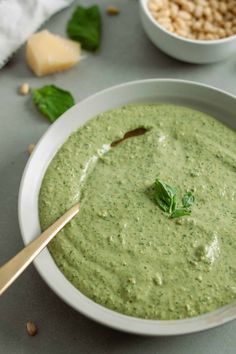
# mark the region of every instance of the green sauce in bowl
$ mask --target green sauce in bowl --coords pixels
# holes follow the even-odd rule
[[[206,114],[188,108],[166,104],[148,105],[139,104],[122,107],[99,115],[72,134],[60,149],[48,167],[41,188],[39,198],[39,211],[42,230],[48,226],[67,209],[79,200],[81,204],[81,212],[56,237],[48,247],[57,265],[74,286],[91,299],[104,306],[127,315],[149,319],[180,319],[194,316],[212,311],[229,303],[236,299],[236,145],[236,133]],[[178,188],[176,193],[179,198],[187,191],[192,191],[196,199],[192,209],[191,215],[176,219],[172,219],[157,206],[153,194],[153,185],[157,177]],[[121,139],[125,133],[140,127],[146,128],[147,132],[143,135],[127,139],[112,149],[109,145],[114,141]]]

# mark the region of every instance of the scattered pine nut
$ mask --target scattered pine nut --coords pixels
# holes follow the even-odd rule
[[[38,331],[37,327],[32,321],[28,321],[26,325],[26,327],[27,331],[30,336],[34,336],[36,335]]]
[[[30,155],[31,155],[35,147],[35,145],[33,144],[29,144],[27,150],[29,154]]]
[[[118,15],[120,12],[119,8],[114,6],[108,6],[106,10],[107,14],[113,16]]]
[[[236,35],[236,0],[198,0],[194,1],[188,0],[148,0],[148,8],[154,19],[163,27],[170,32],[173,32],[183,37],[198,40],[211,40],[220,39],[234,35]]]
[[[28,83],[22,83],[24,84],[20,85],[19,89],[19,93],[22,95],[27,95],[29,93],[30,89],[30,87]]]

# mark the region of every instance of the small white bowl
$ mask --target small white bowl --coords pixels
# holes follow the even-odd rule
[[[186,62],[200,64],[216,62],[227,58],[236,52],[236,35],[217,40],[193,40],[182,37],[168,31],[160,25],[158,23],[153,17],[148,7],[148,0],[140,0],[140,14],[142,23],[145,31],[152,42],[164,52],[173,57]]]
[[[40,228],[38,210],[38,196],[45,170],[61,145],[63,144],[70,134],[91,118],[102,112],[130,103],[143,103],[168,102],[192,107],[212,115],[226,123],[236,130],[235,114],[236,110],[236,100],[233,96],[205,85],[185,81],[175,80],[156,79],[131,82],[107,89],[90,97],[71,108],[47,130],[36,146],[25,168],[20,187],[18,209],[20,227],[24,243],[27,244],[40,234]],[[148,320],[127,316],[108,309],[94,302],[85,296],[66,279],[54,262],[48,250],[44,249],[34,262],[39,273],[53,291],[76,310],[93,319],[105,325],[128,332],[146,335],[174,335],[195,332],[220,325],[236,318],[236,302],[210,313],[196,317],[183,320],[162,321],[158,320]]]

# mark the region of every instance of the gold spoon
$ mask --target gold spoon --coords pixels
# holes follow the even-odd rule
[[[28,266],[34,259],[47,245],[60,230],[78,213],[80,208],[78,203],[64,214],[54,223],[39,236],[18,253],[18,254],[0,268],[0,294],[1,296],[4,292],[18,277]]]

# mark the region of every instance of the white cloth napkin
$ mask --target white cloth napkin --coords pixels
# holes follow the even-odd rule
[[[58,11],[70,5],[73,0],[0,0],[0,68],[4,65],[13,52],[17,50],[27,39],[34,32],[51,16]]]

